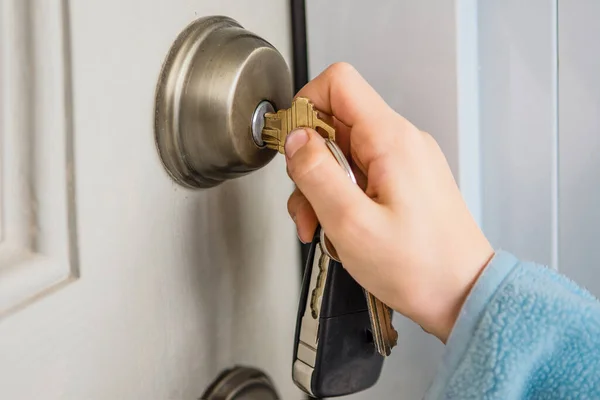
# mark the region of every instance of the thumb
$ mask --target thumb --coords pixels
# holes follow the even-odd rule
[[[364,214],[372,205],[367,197],[357,185],[352,182],[329,150],[324,140],[315,130],[303,128],[291,132],[286,139],[285,148],[288,172],[291,178],[312,206],[318,219],[330,238],[334,240],[341,237],[348,226],[358,223]]]

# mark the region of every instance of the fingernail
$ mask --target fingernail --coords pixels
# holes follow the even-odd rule
[[[285,146],[285,152],[287,157],[290,158],[303,146],[307,143],[309,138],[307,133],[305,129],[296,129],[289,134],[286,139]]]

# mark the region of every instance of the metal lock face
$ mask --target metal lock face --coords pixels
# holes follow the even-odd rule
[[[180,184],[192,188],[208,188],[219,184],[226,180],[238,177],[263,167],[275,156],[276,152],[261,146],[260,136],[253,139],[252,126],[261,123],[262,115],[255,115],[255,110],[271,111],[290,107],[292,98],[291,76],[287,64],[279,52],[265,40],[246,30],[231,18],[219,16],[201,18],[190,24],[178,37],[170,50],[161,72],[156,92],[155,113],[155,138],[162,161],[170,175]]]

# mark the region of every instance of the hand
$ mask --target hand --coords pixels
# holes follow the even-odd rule
[[[381,300],[445,342],[451,331],[464,300],[481,272],[494,253],[492,248],[470,214],[453,177],[444,155],[433,138],[393,111],[364,79],[351,66],[342,63],[333,65],[304,87],[297,95],[311,99],[317,109],[332,116],[338,143],[349,159],[360,186],[352,184],[326,146],[322,137],[311,129],[296,130],[288,136],[285,146],[288,171],[297,188],[288,200],[288,209],[297,226],[299,238],[305,242],[311,241],[318,221],[335,247],[344,266],[355,280]]]

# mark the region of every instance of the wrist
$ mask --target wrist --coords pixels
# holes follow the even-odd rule
[[[426,309],[418,319],[414,319],[425,331],[435,336],[445,344],[453,329],[462,308],[468,296],[486,267],[494,256],[494,250],[487,241],[477,250],[464,257],[464,261],[448,269],[451,273],[447,275],[443,273],[435,294],[429,293]]]

